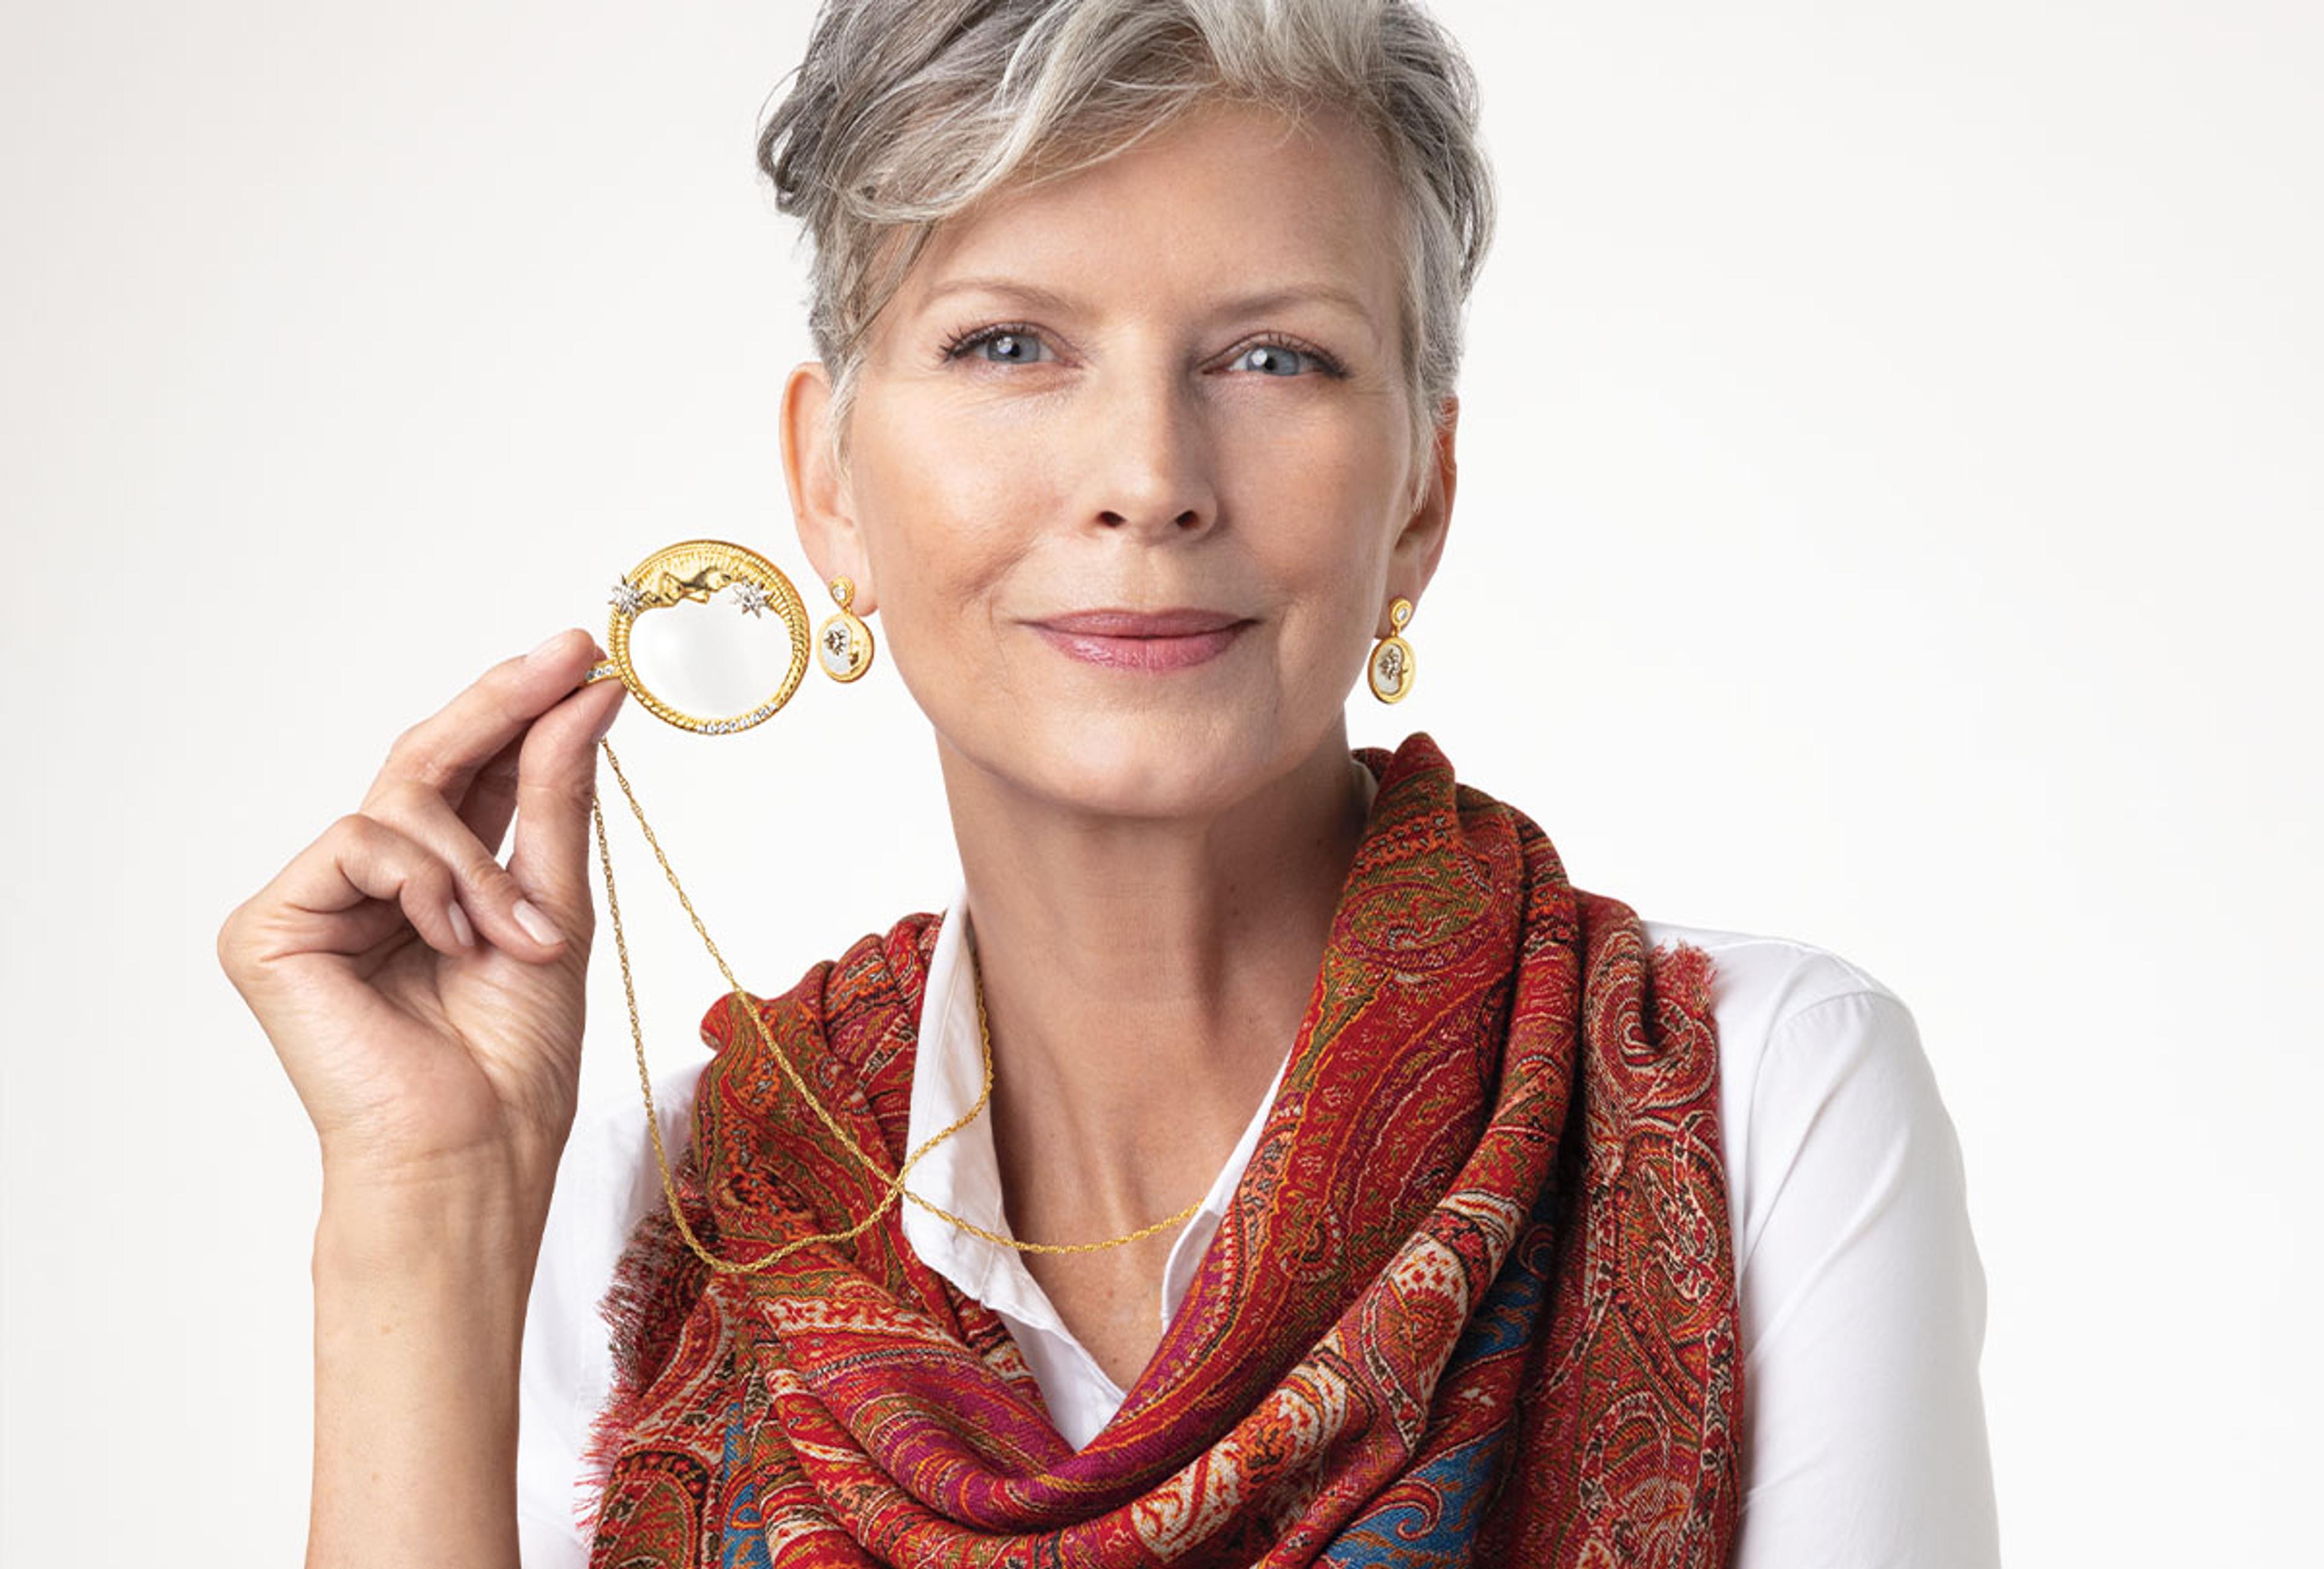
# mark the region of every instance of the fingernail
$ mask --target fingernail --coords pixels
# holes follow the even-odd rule
[[[549,652],[566,635],[565,631],[559,631],[544,641],[527,655],[528,662],[537,666],[545,662]]]
[[[602,741],[609,734],[624,705],[625,698],[617,698],[609,706],[605,714],[592,730],[591,742]]]
[[[561,935],[542,911],[529,900],[520,900],[513,908],[513,914],[519,924],[536,940],[546,946],[553,946],[562,940]]]
[[[463,946],[475,946],[475,937],[472,925],[459,904],[456,900],[447,907],[448,918],[457,940]]]

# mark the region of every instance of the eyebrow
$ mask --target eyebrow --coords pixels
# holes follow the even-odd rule
[[[1265,310],[1308,300],[1336,304],[1349,310],[1377,333],[1370,308],[1359,296],[1333,283],[1315,281],[1273,286],[1219,301],[1212,309],[1218,315],[1240,314]],[[1021,280],[998,275],[975,275],[949,279],[933,287],[925,297],[923,305],[931,305],[945,296],[961,292],[982,291],[1018,298],[1041,308],[1065,313],[1085,312],[1086,305],[1075,297]]]

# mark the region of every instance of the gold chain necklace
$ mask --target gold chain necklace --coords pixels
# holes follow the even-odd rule
[[[978,1098],[963,1115],[913,1150],[893,1175],[889,1177],[813,1094],[789,1057],[773,1038],[696,911],[646,820],[610,743],[601,739],[600,745],[644,835],[689,918],[761,1041],[788,1082],[827,1130],[887,1191],[864,1219],[844,1230],[794,1239],[752,1264],[737,1264],[718,1259],[704,1247],[684,1216],[660,1134],[642,1040],[642,1032],[600,802],[593,796],[591,808],[647,1114],[647,1122],[669,1209],[687,1247],[715,1272],[751,1274],[767,1269],[792,1253],[815,1243],[850,1241],[871,1228],[901,1196],[972,1236],[1017,1251],[1057,1254],[1099,1251],[1135,1241],[1185,1223],[1203,1206],[1201,1198],[1173,1216],[1104,1241],[1063,1244],[1029,1242],[992,1232],[927,1200],[904,1186],[905,1178],[923,1156],[974,1120],[988,1105],[993,1084],[993,1058],[981,981],[973,950],[969,955],[977,1002],[983,1081]]]

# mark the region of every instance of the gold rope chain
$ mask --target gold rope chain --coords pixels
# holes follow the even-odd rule
[[[646,838],[694,926],[783,1075],[828,1131],[887,1191],[865,1219],[844,1230],[795,1239],[752,1263],[738,1264],[717,1259],[704,1247],[684,1216],[659,1131],[642,1039],[642,1029],[615,887],[604,821],[600,803],[593,794],[591,808],[648,1118],[648,1125],[669,1208],[688,1248],[716,1273],[757,1273],[814,1243],[851,1241],[871,1228],[902,1196],[969,1234],[1018,1251],[1057,1254],[1097,1251],[1122,1245],[1185,1223],[1203,1206],[1200,1198],[1173,1216],[1104,1241],[1062,1244],[1030,1242],[992,1232],[934,1204],[905,1187],[905,1178],[923,1156],[974,1120],[988,1106],[993,1083],[993,1058],[981,979],[971,951],[982,1056],[982,1086],[975,1102],[963,1115],[913,1150],[895,1174],[888,1176],[813,1094],[785,1050],[776,1042],[696,911],[646,819],[609,742],[599,743]]]

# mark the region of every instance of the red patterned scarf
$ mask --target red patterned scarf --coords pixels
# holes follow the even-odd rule
[[[604,1307],[615,1326],[615,1387],[588,1445],[594,1569],[696,1566],[1361,1564],[1725,1565],[1736,1520],[1741,1386],[1707,954],[1684,945],[1650,952],[1632,908],[1572,887],[1549,838],[1523,813],[1455,779],[1434,741],[1416,732],[1396,751],[1357,749],[1381,785],[1334,916],[1316,984],[1259,1143],[1178,1314],[1115,1418],[1078,1453],[1052,1428],[1029,1370],[999,1318],[922,1264],[904,1241],[899,1204],[852,1243],[812,1245],[761,1275],[713,1274],[658,1205],[633,1233]],[[852,1226],[885,1195],[792,1094],[731,996],[703,1020],[710,1048],[677,1179],[690,1226],[717,1256],[744,1262],[794,1237]],[[921,995],[940,916],[918,913],[814,966],[788,993],[752,1004],[863,1149],[901,1159]]]

